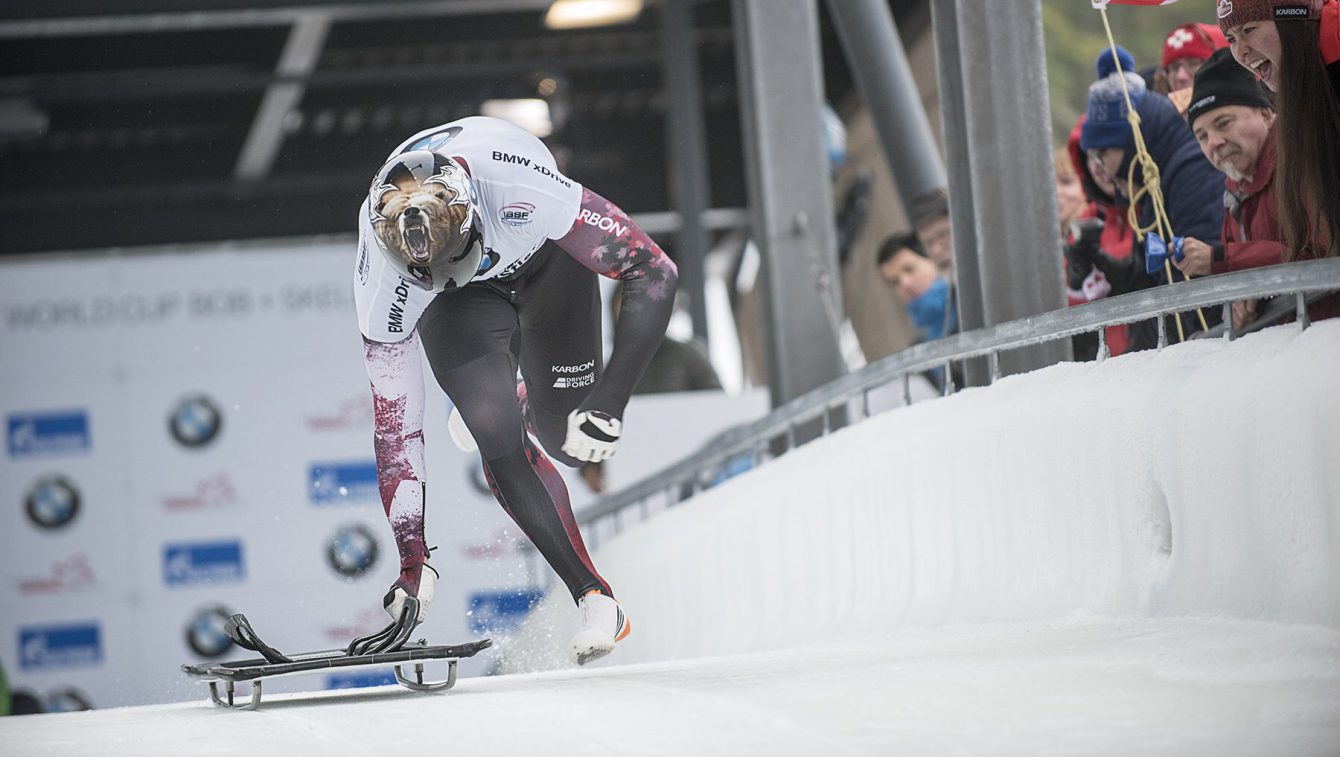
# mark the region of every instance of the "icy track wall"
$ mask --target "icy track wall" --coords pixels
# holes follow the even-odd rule
[[[595,553],[597,565],[630,611],[634,629],[614,659],[621,663],[783,648],[840,635],[911,626],[1083,616],[1224,616],[1340,626],[1340,363],[1340,321],[1302,331],[1290,324],[1238,340],[1197,342],[1094,364],[1063,364],[946,398],[891,411],[806,446],[627,530]],[[512,669],[555,666],[558,660],[523,658],[522,650],[558,645],[530,643],[527,637],[566,639],[577,613],[561,590],[549,594],[514,645]]]

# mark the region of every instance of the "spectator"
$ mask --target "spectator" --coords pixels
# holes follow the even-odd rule
[[[1155,90],[1164,95],[1193,87],[1195,75],[1215,50],[1227,47],[1228,43],[1220,29],[1216,25],[1196,23],[1185,23],[1170,30],[1164,41],[1161,65],[1157,77]]]
[[[1189,237],[1184,242],[1184,260],[1174,263],[1186,275],[1199,276],[1284,263],[1286,251],[1276,214],[1274,173],[1276,156],[1273,106],[1252,75],[1233,60],[1230,50],[1220,50],[1197,74],[1187,118],[1204,155],[1226,176],[1225,215],[1221,238],[1216,244]],[[1234,303],[1233,328],[1241,328],[1256,315],[1256,300]]]
[[[943,188],[924,193],[913,199],[910,209],[912,223],[920,243],[919,247],[934,264],[947,281],[952,282],[954,278],[954,249],[947,194]]]
[[[1054,164],[1057,187],[1057,200],[1061,226],[1063,230],[1073,221],[1080,219],[1084,213],[1092,210],[1086,197],[1079,176],[1066,148],[1058,148],[1054,154]]]
[[[1220,243],[1212,246],[1188,237],[1184,247],[1185,259],[1176,265],[1186,274],[1203,275],[1285,263],[1288,254],[1276,212],[1276,146],[1274,129],[1275,114],[1268,98],[1247,70],[1236,64],[1228,50],[1218,52],[1197,76],[1189,118],[1193,131],[1205,154],[1226,176],[1225,204],[1227,211]],[[1233,305],[1233,328],[1241,328],[1257,316],[1257,301],[1249,300]],[[1309,311],[1315,320],[1340,315],[1340,298],[1330,297],[1312,305]]]
[[[1187,120],[1206,158],[1225,175],[1225,214],[1220,242],[1204,241],[1188,236],[1184,244],[1184,259],[1175,265],[1185,274],[1198,276],[1283,263],[1285,254],[1275,210],[1275,142],[1273,129],[1275,114],[1268,98],[1249,73],[1235,62],[1227,49],[1216,53],[1197,75]]]
[[[881,245],[877,258],[882,277],[892,286],[919,331],[920,341],[930,341],[957,333],[958,328],[956,294],[953,286],[928,257],[917,234],[907,233],[892,236]],[[929,372],[927,377],[939,388],[943,388],[943,370],[938,368]],[[958,385],[963,385],[955,365],[954,381]]]
[[[1104,50],[1097,58],[1098,81],[1090,87],[1087,113],[1081,129],[1080,143],[1088,160],[1088,167],[1099,181],[1113,184],[1118,203],[1128,202],[1145,180],[1138,164],[1133,164],[1136,152],[1122,82],[1123,78],[1140,121],[1145,145],[1158,170],[1166,212],[1174,234],[1202,239],[1218,237],[1223,220],[1222,189],[1223,176],[1205,158],[1175,106],[1165,96],[1146,90],[1129,53],[1119,49],[1120,71],[1109,50]],[[1167,282],[1163,269],[1152,276],[1146,273],[1143,243],[1135,241],[1130,258],[1122,261],[1104,253],[1095,245],[1087,244],[1073,251],[1100,268],[1116,295]],[[1144,349],[1156,344],[1156,333],[1152,324],[1139,324],[1131,328],[1132,349]],[[1140,228],[1153,228],[1156,213],[1148,194],[1142,194],[1135,208]],[[1192,318],[1183,322],[1182,333],[1191,334],[1200,323]],[[1218,321],[1217,311],[1203,313],[1209,326]]]
[[[882,245],[878,255],[878,265],[885,280],[894,287],[897,295],[918,328],[922,342],[957,333],[956,301],[952,286],[929,258],[916,234],[902,234],[891,237]]]
[[[1340,0],[1235,0],[1219,4],[1219,22],[1238,62],[1276,93],[1278,160],[1277,164],[1279,217],[1287,248],[1286,259],[1305,257],[1330,257],[1340,254],[1340,94]]]
[[[1070,134],[1063,158],[1057,157],[1058,202],[1062,207],[1061,219],[1062,237],[1066,242],[1065,249],[1067,300],[1069,305],[1074,306],[1106,297],[1111,293],[1111,287],[1103,273],[1090,262],[1074,253],[1073,246],[1086,226],[1097,230],[1097,247],[1115,261],[1131,257],[1132,233],[1125,206],[1117,204],[1114,185],[1110,182],[1100,183],[1089,169],[1079,144],[1083,121],[1083,116]],[[1065,166],[1069,166],[1069,173],[1076,176],[1083,196],[1083,203],[1076,214],[1068,214],[1060,198],[1062,173],[1066,172]],[[1110,356],[1120,355],[1129,350],[1129,328],[1125,324],[1105,328]],[[1096,333],[1085,333],[1072,338],[1072,346],[1075,357],[1080,360],[1093,360],[1098,353],[1098,339]]]

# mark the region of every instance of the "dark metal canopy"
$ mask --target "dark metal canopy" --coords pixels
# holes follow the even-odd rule
[[[541,21],[550,0],[416,0],[368,2],[305,0],[85,0],[7,0],[0,9],[0,254],[349,232],[369,176],[390,149],[415,130],[478,112],[486,99],[548,96],[559,126],[548,142],[568,163],[572,177],[609,195],[631,212],[656,212],[668,207],[665,111],[670,99],[662,70],[662,9],[653,2],[629,25],[566,31],[548,31]],[[745,201],[731,11],[728,0],[699,0],[693,11],[714,207],[740,207]],[[822,27],[828,101],[840,104],[852,88],[841,51],[825,16]]]

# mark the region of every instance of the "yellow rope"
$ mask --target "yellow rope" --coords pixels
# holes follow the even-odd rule
[[[1132,189],[1128,211],[1128,220],[1138,243],[1143,244],[1145,236],[1153,232],[1166,243],[1171,243],[1173,236],[1172,226],[1165,209],[1158,166],[1148,151],[1140,126],[1141,120],[1133,104],[1104,4],[1098,8],[1103,21],[1110,49],[1127,107],[1127,119],[1131,127],[1135,145],[1135,155],[1130,164],[1128,172],[1128,188]],[[1153,221],[1147,226],[1141,226],[1138,221],[1138,204],[1147,194],[1154,211]],[[1175,282],[1169,257],[1164,258],[1164,268],[1170,284]],[[1179,343],[1186,340],[1180,317],[1175,317]],[[1196,312],[1203,330],[1208,331],[1208,325],[1201,310],[1197,307]],[[1136,189],[1135,174],[1137,166],[1141,172],[1143,182]]]

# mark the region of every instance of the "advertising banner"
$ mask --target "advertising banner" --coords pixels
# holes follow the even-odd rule
[[[289,652],[339,648],[387,623],[380,599],[400,571],[396,546],[380,504],[372,442],[372,406],[352,297],[352,243],[303,243],[170,253],[120,254],[0,263],[0,410],[6,434],[0,478],[0,651],[11,687],[33,693],[51,709],[113,706],[204,698],[204,688],[181,675],[180,664],[242,658],[221,631],[230,613],[244,612],[267,641]],[[478,458],[454,448],[445,430],[450,404],[441,390],[429,385],[425,416],[427,483],[426,537],[441,577],[428,620],[415,634],[436,643],[456,643],[511,631],[556,581],[489,493]],[[633,400],[628,409],[629,432],[605,479],[611,490],[664,467],[724,428],[766,413],[766,397],[698,393]],[[387,671],[355,675],[280,679],[275,691],[387,683]],[[464,676],[492,673],[508,645],[460,664]],[[575,472],[561,467],[577,510],[596,497]]]

